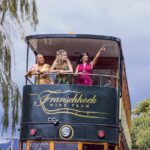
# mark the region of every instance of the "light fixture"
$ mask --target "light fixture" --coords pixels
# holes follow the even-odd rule
[[[99,130],[98,132],[98,136],[101,138],[103,138],[105,136],[105,132],[103,130]]]
[[[68,127],[66,126],[62,128],[61,132],[62,136],[66,138],[70,136],[71,132],[71,129]]]
[[[32,136],[36,135],[37,130],[33,128],[34,129],[30,129],[30,136]]]
[[[73,128],[69,125],[65,125],[61,127],[59,131],[59,134],[61,138],[65,140],[70,139],[73,137],[74,133],[74,132]]]

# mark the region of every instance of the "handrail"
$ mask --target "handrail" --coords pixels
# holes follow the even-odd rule
[[[119,79],[119,77],[111,75],[104,75],[96,74],[82,73],[83,74],[79,73],[63,73],[66,75],[88,75],[93,76],[106,77],[110,77],[114,78]],[[42,74],[47,75],[54,75],[58,73],[38,73],[36,74],[31,74],[34,75],[44,75]]]
[[[119,80],[119,77],[112,75],[98,74],[94,74],[84,73],[80,74],[82,73],[63,73],[66,75],[72,75],[76,76],[81,75],[87,75],[91,76],[100,77],[101,80],[101,77],[105,77],[112,78]],[[55,75],[58,73],[35,73],[31,75],[35,76],[46,75]],[[32,81],[26,76],[25,75],[26,80],[27,80],[33,85]]]
[[[30,79],[26,76],[25,77],[27,81],[28,81],[33,85],[34,85]]]
[[[119,79],[117,76],[107,75],[94,74],[84,73],[80,74],[82,73],[65,73],[63,74],[76,75],[88,75],[93,76],[106,77],[110,77],[114,78]],[[46,73],[48,75],[55,74],[57,73]]]

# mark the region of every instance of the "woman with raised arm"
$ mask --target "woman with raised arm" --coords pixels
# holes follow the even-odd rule
[[[91,75],[93,71],[93,68],[97,62],[99,57],[100,57],[102,51],[105,51],[105,48],[104,47],[100,49],[93,60],[90,62],[88,53],[87,52],[83,52],[81,55],[79,63],[76,68],[75,74],[76,73],[78,77],[77,82],[77,84],[82,85],[92,85],[92,80]]]
[[[71,82],[71,75],[70,77],[69,73],[73,73],[73,69],[69,59],[68,60],[67,52],[64,50],[60,50],[58,51],[57,52],[56,59],[54,61],[52,66],[50,70],[50,72],[58,74],[56,76],[56,78],[55,83],[58,84],[70,84]]]
[[[49,77],[47,73],[49,73],[50,69],[50,65],[45,63],[44,56],[42,54],[38,54],[36,57],[36,61],[37,63],[33,65],[29,71],[27,72],[25,76],[28,77],[32,77],[32,75],[35,75],[35,83],[38,84],[53,84],[53,82],[50,77]]]

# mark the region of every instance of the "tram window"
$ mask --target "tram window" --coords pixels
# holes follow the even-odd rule
[[[104,146],[103,145],[89,144],[84,144],[83,146],[83,150],[104,150]]]
[[[110,76],[113,76],[117,75],[116,74],[114,69],[94,69],[93,72],[93,74],[98,74],[101,76],[93,76],[93,85],[97,85],[111,87],[115,87],[115,82],[116,82],[114,78]],[[104,75],[108,75],[110,77],[108,77]]]
[[[78,149],[77,144],[71,143],[55,143],[55,148],[53,149],[58,150],[77,150]]]
[[[50,148],[49,147],[49,143],[48,143],[34,142],[32,144],[31,142],[30,149],[33,150],[49,150]]]
[[[22,146],[22,150],[26,150],[26,143],[23,143]]]
[[[109,146],[108,150],[115,150],[115,146],[113,145],[109,145]]]

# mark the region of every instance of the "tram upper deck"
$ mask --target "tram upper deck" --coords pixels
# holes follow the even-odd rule
[[[127,83],[125,68],[122,51],[121,43],[120,39],[113,37],[92,35],[70,34],[52,34],[48,35],[35,35],[26,37],[27,49],[27,71],[28,69],[29,48],[33,51],[35,55],[40,54],[44,55],[45,62],[51,65],[56,57],[56,52],[61,49],[67,50],[66,51],[75,71],[80,53],[88,51],[91,61],[101,47],[105,47],[106,51],[102,53],[96,65],[93,69],[93,73],[91,74],[93,82],[92,86],[77,85],[73,75],[71,73],[73,80],[72,84],[35,85],[28,78],[25,87],[24,85],[21,131],[20,137],[21,141],[38,139],[39,137],[43,140],[59,141],[84,142],[104,142],[112,144],[118,144],[120,126],[119,128],[120,121],[119,120],[120,98],[121,98],[124,106],[126,119],[128,128],[130,128],[130,101]],[[35,136],[31,134],[33,128],[36,132]],[[102,133],[105,136],[100,137]],[[29,86],[28,83],[32,83]]]
[[[112,37],[101,36],[87,35],[85,35],[63,34],[57,35],[58,34],[50,35],[42,35],[28,36],[26,37],[26,41],[29,46],[33,51],[36,54],[40,53],[44,55],[46,60],[46,63],[52,64],[53,60],[54,60],[56,55],[56,51],[57,51],[61,49],[65,49],[67,51],[69,58],[74,66],[77,62],[79,58],[80,53],[84,52],[88,52],[90,57],[93,58],[97,52],[101,47],[106,47],[107,51],[101,55],[101,57],[96,65],[95,69],[100,69],[98,68],[105,69],[118,69],[118,63],[119,65],[118,59],[122,54],[121,50],[120,39]]]

